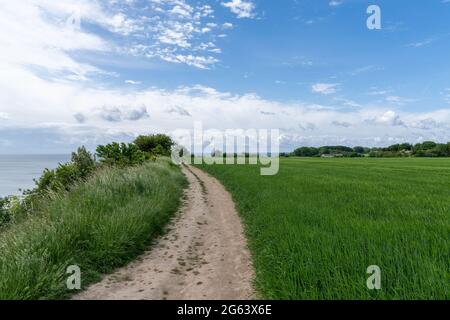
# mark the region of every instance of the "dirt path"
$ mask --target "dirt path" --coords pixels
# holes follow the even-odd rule
[[[190,183],[185,204],[170,226],[168,234],[149,251],[133,263],[111,275],[106,276],[101,282],[94,285],[75,297],[75,299],[130,299],[134,300],[149,299],[250,299],[254,297],[251,282],[254,276],[249,252],[246,245],[241,223],[230,195],[218,181],[198,169],[186,166],[183,170]]]

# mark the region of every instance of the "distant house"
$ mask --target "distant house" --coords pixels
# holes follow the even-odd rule
[[[325,158],[341,158],[345,156],[342,154],[322,154],[322,156],[320,157]]]

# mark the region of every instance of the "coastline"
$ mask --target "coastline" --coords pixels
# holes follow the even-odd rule
[[[46,168],[53,169],[57,167],[59,163],[64,163],[70,160],[70,154],[10,154],[0,154],[0,198],[3,198],[11,196],[20,196],[23,191],[34,187],[34,180],[40,177]]]

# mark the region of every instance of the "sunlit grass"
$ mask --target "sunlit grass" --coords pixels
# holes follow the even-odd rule
[[[446,159],[309,159],[291,158],[281,160],[280,173],[276,176],[260,176],[258,167],[246,165],[229,165],[201,166],[204,170],[219,178],[233,195],[245,224],[257,274],[256,285],[262,297],[273,299],[444,299],[450,297],[450,161]],[[379,265],[382,272],[382,289],[378,291],[368,290],[366,284],[368,276],[365,271],[369,265]]]
[[[0,234],[0,299],[54,299],[64,297],[71,293],[66,289],[66,268],[71,265],[77,265],[81,268],[83,287],[98,279],[100,273],[107,273],[131,260],[148,247],[150,241],[163,231],[164,226],[177,210],[186,180],[180,170],[163,159],[155,163],[148,163],[139,167],[127,169],[105,169],[87,182],[75,187],[69,194],[55,195],[37,215],[17,224]]]

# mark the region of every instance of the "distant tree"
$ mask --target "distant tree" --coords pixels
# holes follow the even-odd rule
[[[141,135],[135,139],[134,143],[141,151],[154,154],[159,155],[169,156],[172,148],[175,144],[171,137],[163,134],[158,134],[154,135],[146,135],[148,136]]]
[[[311,147],[302,147],[297,149],[293,151],[294,156],[301,157],[312,157],[317,156],[319,155],[319,151],[317,148]]]
[[[433,157],[437,156],[436,148],[438,144],[432,141],[425,141],[425,142],[414,145],[413,150],[413,155],[417,157]]]
[[[413,156],[420,157],[450,157],[450,142],[445,144],[441,144],[431,141],[427,141],[413,145],[409,143],[395,144],[387,147],[381,148],[376,147],[370,148],[359,146],[352,148],[344,146],[323,146],[318,148],[310,147],[299,147],[291,154],[295,156],[307,157],[327,155],[338,157],[359,157],[363,156],[376,157],[409,157]],[[284,153],[279,155],[284,156]]]
[[[364,154],[365,152],[365,148],[360,146],[356,146],[358,147],[354,147],[353,150],[353,151],[359,154]]]
[[[413,147],[412,144],[406,143],[402,143],[404,144],[401,144],[399,149],[401,150],[410,151],[414,148]]]
[[[450,144],[438,144],[432,151],[433,154],[438,157],[446,157],[450,156]]]
[[[101,162],[110,165],[116,165],[121,167],[137,165],[138,164],[142,164],[146,159],[145,153],[138,148],[135,144],[116,143],[112,143],[104,146],[102,145],[97,147],[97,155],[101,158]]]
[[[425,150],[429,150],[433,149],[438,145],[435,142],[431,141],[426,141],[422,143],[422,149]]]
[[[347,157],[353,158],[362,157],[362,154],[355,152],[352,152],[343,154],[346,158]]]
[[[353,148],[348,147],[344,146],[324,146],[319,148],[319,153],[320,155],[327,154],[337,154],[350,153],[354,152]]]
[[[396,144],[392,145],[386,148],[383,148],[383,151],[390,152],[396,152],[400,151],[400,146],[399,144]]]

